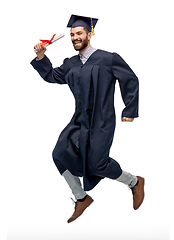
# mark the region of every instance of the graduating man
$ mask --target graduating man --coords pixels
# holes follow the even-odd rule
[[[74,49],[80,53],[70,58],[66,58],[61,66],[53,69],[52,64],[45,54],[46,47],[40,43],[34,46],[37,51],[37,57],[31,63],[45,81],[50,83],[67,84],[74,95],[75,101],[75,112],[70,122],[65,128],[60,135],[53,151],[53,159],[56,166],[60,173],[66,180],[76,200],[74,213],[68,220],[68,224],[78,218],[94,200],[85,192],[92,189],[98,184],[100,180],[106,177],[123,183],[129,186],[132,191],[133,197],[133,206],[135,210],[139,208],[144,198],[144,177],[136,176],[122,170],[119,164],[108,155],[112,144],[114,134],[115,126],[114,93],[116,80],[118,80],[122,97],[125,107],[122,113],[121,120],[125,122],[132,122],[138,115],[138,80],[135,74],[123,59],[117,54],[93,48],[90,44],[91,37],[94,35],[94,28],[98,19],[72,15],[67,26],[71,28],[70,35]],[[79,177],[83,177],[83,189],[79,178]]]

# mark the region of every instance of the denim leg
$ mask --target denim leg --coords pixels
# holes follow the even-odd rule
[[[79,178],[71,174],[69,170],[66,170],[62,175],[65,179],[71,189],[74,196],[76,200],[84,198],[87,194],[86,193],[83,189]]]
[[[123,171],[120,177],[116,179],[118,181],[123,183],[127,185],[131,188],[135,186],[138,180],[137,177],[127,172]]]

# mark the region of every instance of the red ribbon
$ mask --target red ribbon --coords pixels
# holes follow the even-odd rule
[[[41,40],[41,39],[39,40],[43,43],[39,44],[41,45],[50,44],[48,45],[52,44],[52,41],[54,37],[56,34],[54,34],[50,40]]]

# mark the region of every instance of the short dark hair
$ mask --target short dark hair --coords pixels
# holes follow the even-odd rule
[[[85,26],[84,29],[86,32],[86,34],[90,33],[90,32]]]

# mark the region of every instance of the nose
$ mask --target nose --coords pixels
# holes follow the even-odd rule
[[[74,37],[74,39],[77,39],[77,34],[75,34]]]

